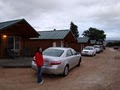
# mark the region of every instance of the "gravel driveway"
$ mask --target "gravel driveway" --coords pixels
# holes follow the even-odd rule
[[[43,74],[44,83],[43,85],[37,84],[37,75],[36,71],[30,68],[0,68],[0,90],[120,90],[120,51],[111,49],[112,48],[107,48],[104,52],[100,53],[93,57],[82,57],[82,62],[80,67],[76,67],[70,71],[67,77],[62,77],[59,75],[49,75]]]

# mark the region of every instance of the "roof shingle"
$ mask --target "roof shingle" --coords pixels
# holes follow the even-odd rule
[[[70,31],[71,30],[54,30],[52,31],[39,31],[38,34],[39,32],[41,36],[38,37],[40,38],[30,38],[33,39],[64,39],[66,36]]]
[[[78,43],[88,43],[89,41],[89,37],[81,37],[77,39],[78,41]]]
[[[0,30],[2,30],[2,29],[12,25],[16,23],[21,21],[22,20],[24,19],[19,19],[17,20],[8,21],[4,22],[0,22]]]

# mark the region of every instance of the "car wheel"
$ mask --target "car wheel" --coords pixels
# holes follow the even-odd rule
[[[67,76],[69,72],[69,66],[67,66],[69,65],[65,66],[63,74],[63,77]]]
[[[92,53],[91,56],[92,58],[94,55],[94,53]]]
[[[81,58],[80,58],[78,63],[77,66],[79,67],[81,62]]]
[[[96,56],[96,53],[93,55]]]

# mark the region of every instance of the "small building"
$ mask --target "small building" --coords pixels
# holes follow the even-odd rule
[[[77,43],[78,43],[80,47],[80,50],[81,52],[84,47],[89,45],[90,44],[90,40],[89,37],[80,37],[78,38],[77,39]]]
[[[96,41],[97,46],[98,45],[102,45],[102,42],[98,41]]]
[[[40,47],[44,50],[49,47],[70,47],[70,44],[76,42],[76,40],[73,35],[73,33],[69,30],[53,30],[51,31],[39,31],[37,32],[41,35],[37,38],[31,38],[31,39],[27,41],[26,46],[29,47],[32,54],[33,55],[37,47]]]
[[[90,40],[90,45],[95,45],[96,44],[96,40]]]
[[[39,35],[38,31],[37,33],[36,30],[24,19],[17,19],[19,20],[15,20],[3,22],[0,23],[0,58],[7,58],[9,53],[6,51],[10,51],[9,50],[16,53],[17,55],[21,56],[24,48],[25,48],[25,41],[29,39],[30,38],[34,37],[38,37]]]

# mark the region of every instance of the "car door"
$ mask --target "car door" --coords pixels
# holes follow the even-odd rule
[[[71,51],[72,50],[67,50],[66,55],[66,60],[67,60],[69,64],[69,68],[72,68],[74,65],[73,55]]]
[[[74,49],[71,49],[73,55],[73,59],[74,65],[75,67],[78,63],[80,58],[79,52],[78,54]]]

